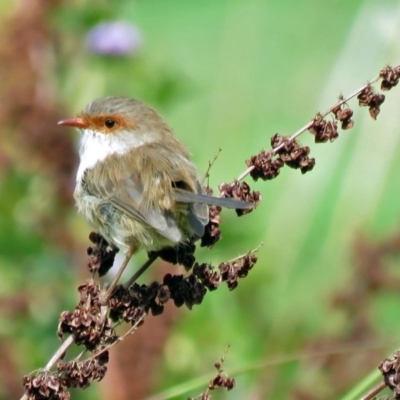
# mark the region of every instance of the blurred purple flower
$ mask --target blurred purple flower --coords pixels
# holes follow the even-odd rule
[[[89,51],[96,54],[116,56],[135,54],[141,46],[143,41],[141,33],[137,27],[131,23],[119,21],[107,22],[97,24],[87,33],[86,40],[86,45]]]

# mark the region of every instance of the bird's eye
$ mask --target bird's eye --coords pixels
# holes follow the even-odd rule
[[[108,120],[105,120],[104,124],[106,128],[111,129],[116,125],[116,121],[111,119],[106,119]]]

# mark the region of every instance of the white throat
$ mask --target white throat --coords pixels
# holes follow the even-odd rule
[[[93,168],[97,163],[102,161],[111,155],[118,154],[122,155],[133,149],[141,146],[154,140],[153,135],[149,134],[138,138],[132,135],[128,135],[124,132],[112,134],[104,134],[86,128],[82,133],[80,149],[80,164],[77,173],[76,181],[80,182],[83,178],[85,170]]]

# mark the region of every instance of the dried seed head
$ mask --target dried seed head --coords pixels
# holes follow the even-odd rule
[[[221,274],[209,264],[205,263],[200,264],[196,263],[193,268],[193,273],[205,286],[208,290],[212,291],[217,289],[222,281]]]
[[[221,207],[217,206],[209,206],[209,223],[205,226],[205,230],[204,234],[201,239],[200,247],[207,247],[212,248],[221,238],[221,232],[219,228],[220,222],[221,216],[220,218]]]
[[[361,106],[369,106],[369,112],[372,118],[376,119],[380,112],[380,106],[384,101],[386,97],[382,94],[375,94],[373,89],[369,84],[361,92],[358,96],[359,104]]]
[[[28,400],[50,399],[59,400],[70,400],[70,395],[68,391],[68,385],[65,379],[57,374],[52,374],[46,371],[40,371],[36,376],[28,375],[23,377],[23,384],[25,388],[25,394]]]
[[[196,249],[194,242],[190,240],[185,242],[181,243],[177,246],[173,247],[166,247],[158,251],[148,253],[149,257],[152,257],[155,253],[162,259],[172,264],[179,264],[184,266],[186,270],[190,270],[193,265],[195,261],[194,253]]]
[[[221,263],[218,268],[219,268],[221,275],[222,281],[227,283],[229,290],[235,289],[238,285],[238,278],[242,278],[247,276],[249,271],[251,270],[257,261],[257,256],[251,252],[233,261],[225,263]]]
[[[193,274],[191,274],[185,277],[182,275],[176,275],[166,274],[164,277],[163,284],[168,287],[170,293],[175,305],[178,307],[182,306],[184,303],[190,310],[193,305],[201,303],[206,293],[206,289],[203,283],[198,280]]]
[[[65,362],[59,362],[57,365],[58,372],[63,378],[68,387],[78,387],[84,389],[91,385],[91,381],[99,381],[103,379],[107,370],[108,357],[109,359],[108,351],[105,351],[98,357],[79,362],[75,361]]]
[[[93,351],[101,344],[110,344],[117,340],[117,336],[108,319],[104,320],[99,312],[91,313],[92,309],[88,309],[80,305],[79,304],[73,312],[67,311],[62,312],[59,319],[58,331],[58,335],[61,339],[66,334],[72,334],[74,337],[74,342],[78,345],[84,345],[86,349]]]
[[[112,320],[116,322],[122,320],[131,324],[134,325],[141,321],[144,315],[150,311],[154,314],[162,314],[164,307],[158,300],[158,296],[161,285],[157,282],[153,282],[148,285],[134,283],[129,289],[124,287],[123,285],[118,285],[114,291],[109,301],[110,314],[109,315]]]
[[[221,197],[226,198],[232,198],[254,204],[254,207],[258,207],[257,206],[261,200],[261,196],[260,192],[256,191],[251,191],[250,186],[245,182],[241,182],[235,181],[231,183],[224,183],[220,184],[219,188]],[[252,212],[253,208],[247,209],[237,209],[235,210],[238,216],[239,216]]]
[[[160,286],[159,290],[158,291],[157,297],[160,303],[163,304],[167,302],[170,298],[171,297],[169,289],[165,286]]]
[[[267,180],[271,180],[275,178],[279,175],[281,169],[284,164],[280,158],[273,159],[271,152],[262,151],[257,155],[251,156],[250,160],[246,160],[246,165],[249,167],[253,167],[252,172],[251,170],[250,175],[256,182],[258,179]]]
[[[87,283],[82,285],[78,286],[78,290],[80,295],[79,305],[84,306],[90,307],[94,307],[96,309],[93,311],[99,311],[100,307],[99,299],[100,293],[100,285],[93,280],[91,278]]]
[[[341,122],[341,128],[344,130],[350,129],[354,126],[354,122],[351,118],[353,115],[353,111],[348,107],[346,103],[343,104],[333,109],[332,112],[337,120]]]
[[[218,373],[209,384],[208,389],[210,390],[214,390],[217,388],[224,388],[228,390],[228,391],[233,389],[235,387],[236,383],[234,378],[230,378],[226,376],[224,376],[220,373]]]
[[[394,392],[395,398],[399,398],[400,392],[400,353],[398,350],[394,355],[393,359],[384,359],[379,366],[380,371],[384,377],[384,381],[387,386]]]
[[[381,90],[385,91],[389,90],[397,85],[399,81],[400,75],[400,67],[394,68],[387,66],[380,71],[380,76],[382,79],[381,86]]]
[[[334,141],[339,136],[337,128],[337,124],[331,121],[326,121],[322,116],[318,114],[314,119],[312,125],[309,129],[310,133],[315,134],[315,143],[324,143],[328,141]]]
[[[91,232],[89,236],[90,241],[96,245],[87,249],[87,253],[89,257],[88,268],[91,273],[97,273],[101,276],[105,275],[113,265],[115,256],[118,251],[116,248],[111,248],[108,243],[99,233]]]
[[[305,146],[301,146],[297,141],[278,134],[275,134],[271,139],[271,144],[274,149],[277,149],[275,153],[279,154],[281,160],[287,165],[292,168],[297,169],[299,168],[303,174],[313,169],[315,165],[315,158],[309,158],[308,155],[310,151],[309,147]]]

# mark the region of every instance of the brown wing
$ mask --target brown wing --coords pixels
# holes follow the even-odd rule
[[[110,156],[107,163],[108,168],[103,166],[87,171],[87,174],[98,175],[87,178],[89,192],[96,196],[108,201],[131,218],[145,224],[173,242],[179,242],[182,238],[181,226],[177,226],[182,217],[178,218],[175,203],[186,203],[185,200],[177,200],[175,194],[179,187],[185,187],[183,193],[202,189],[196,179],[196,172],[193,165],[181,151],[179,157],[171,157],[171,149],[152,144],[136,149],[126,157]],[[208,207],[204,204],[189,202],[188,208],[178,207],[180,211],[187,215],[189,225],[194,234],[201,237],[208,220]],[[92,182],[100,182],[96,186]],[[180,183],[177,188],[176,182]]]

